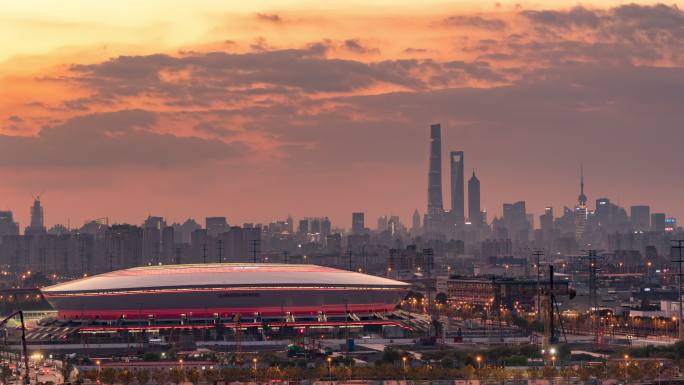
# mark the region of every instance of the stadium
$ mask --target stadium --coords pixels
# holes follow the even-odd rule
[[[69,328],[71,337],[89,335],[89,341],[95,341],[99,335],[111,339],[111,332],[126,331],[137,333],[143,331],[149,336],[175,335],[173,330],[206,330],[200,334],[202,339],[232,339],[238,329],[257,339],[285,337],[288,332],[307,333],[314,330],[317,335],[339,336],[341,332],[364,334],[370,332],[388,335],[404,335],[415,329],[411,324],[410,316],[397,308],[411,288],[409,284],[381,277],[315,265],[295,264],[243,264],[219,263],[212,264],[166,265],[139,267],[105,273],[43,288],[41,293],[57,312],[57,316],[43,323],[43,330]],[[232,332],[227,335],[221,333],[219,328]],[[266,332],[280,335],[266,336]],[[47,334],[38,339],[46,339]]]
[[[282,315],[306,315],[322,313],[329,314],[350,312],[361,313],[380,313],[390,311],[403,299],[409,288],[409,284],[384,278],[359,273],[312,265],[266,264],[203,264],[199,265],[173,265],[140,267],[106,273],[44,288],[42,292],[47,301],[59,312],[60,318],[80,319],[85,318],[107,319],[130,318],[233,317],[237,314],[251,316],[257,313],[263,316]]]

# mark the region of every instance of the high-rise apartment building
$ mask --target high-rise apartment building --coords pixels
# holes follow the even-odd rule
[[[209,236],[213,236],[215,237],[229,230],[229,226],[227,222],[226,217],[205,217],[205,227]]]
[[[650,229],[650,206],[644,205],[636,205],[630,207],[630,217],[632,226],[634,230],[641,231],[646,231]]]
[[[359,235],[365,233],[365,216],[363,212],[356,212],[352,213],[352,234],[357,235]]]
[[[664,213],[655,213],[651,214],[651,230],[654,231],[659,232],[663,232],[665,231],[666,223],[666,214]]]

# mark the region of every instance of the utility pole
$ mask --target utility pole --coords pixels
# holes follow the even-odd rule
[[[219,238],[217,243],[218,261],[220,263],[224,262],[223,261],[223,239]]]
[[[598,305],[597,287],[598,282],[597,277],[597,250],[592,249],[590,250],[586,250],[590,265],[589,268],[589,286],[591,298],[591,304],[593,308],[593,315],[592,326],[594,334],[595,344],[598,345],[600,341],[599,338],[600,321]]]
[[[536,312],[536,316],[537,320],[541,320],[541,264],[540,266],[541,261],[541,257],[545,256],[545,252],[544,249],[535,249],[533,254],[536,258],[536,266],[537,274],[536,289],[537,297]]]
[[[672,249],[678,251],[678,259],[671,262],[678,263],[678,278],[677,282],[678,286],[678,306],[679,304],[678,315],[679,313],[677,327],[678,325],[678,339],[682,340],[683,335],[682,330],[682,315],[684,314],[682,310],[682,275],[683,277],[682,268],[682,249],[684,249],[684,240],[671,240],[672,244]]]
[[[84,245],[85,241],[82,237],[80,240],[80,250],[81,270],[81,276],[85,276],[86,272],[85,265],[85,254]]]
[[[258,239],[254,239],[251,241],[252,245],[252,250],[251,250],[253,257],[253,263],[257,263],[258,245],[259,247],[260,240]]]

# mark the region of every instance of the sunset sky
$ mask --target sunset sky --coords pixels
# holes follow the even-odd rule
[[[482,183],[482,201],[491,218],[500,214],[502,203],[526,199],[529,211],[539,214],[549,204],[558,212],[577,201],[580,163],[584,164],[586,190],[592,209],[596,198],[607,197],[622,205],[650,204],[653,212],[666,212],[684,221],[682,163],[684,140],[684,14],[681,4],[597,2],[572,4],[567,2],[301,1],[2,1],[0,11],[0,209],[11,209],[24,227],[33,195],[42,194],[48,227],[56,223],[79,225],[89,218],[109,217],[111,222],[140,223],[149,213],[175,221],[224,214],[231,223],[266,222],[288,216],[329,216],[337,226],[349,226],[352,211],[366,211],[368,225],[374,227],[377,215],[398,214],[408,224],[413,210],[426,211],[429,124],[442,123],[443,151],[464,150],[467,175],[474,168]],[[448,170],[444,156],[444,202],[448,202]]]

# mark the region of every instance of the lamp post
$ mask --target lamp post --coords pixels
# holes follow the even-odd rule
[[[257,382],[257,363],[258,361],[256,357],[255,356],[252,360],[253,364],[254,375],[254,379],[255,385]]]
[[[404,380],[406,380],[406,373],[407,369],[406,365],[407,361],[407,357],[405,356],[403,356],[402,359],[403,366]]]
[[[478,355],[476,358],[476,359],[478,366],[478,370],[481,369],[481,365],[482,357]]]
[[[178,361],[181,372],[183,369],[183,359],[179,359]]]
[[[629,355],[625,354],[624,357],[625,362],[624,369],[625,381],[627,384],[628,379],[628,375]]]
[[[658,367],[658,384],[660,385],[661,383],[662,368],[664,364],[662,363],[664,362],[659,362]]]
[[[332,383],[332,357],[328,356],[326,360],[328,364],[329,376],[329,381],[331,385]]]
[[[97,380],[98,384],[100,383],[101,379],[101,361],[99,360],[96,361],[97,369]]]

